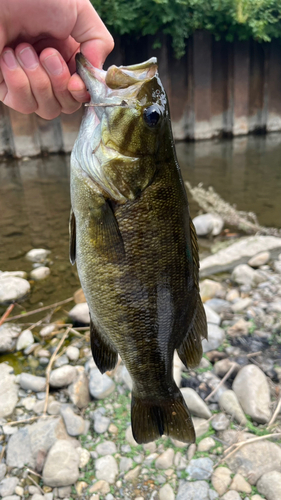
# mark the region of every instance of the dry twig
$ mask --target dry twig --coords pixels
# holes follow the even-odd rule
[[[248,444],[258,441],[270,438],[271,437],[275,437],[281,435],[281,433],[274,433],[270,434],[253,438],[251,438],[247,440],[232,444],[229,448],[227,448],[224,452],[225,455],[223,460],[227,459],[235,453],[241,448],[245,445]]]
[[[27,475],[27,476],[32,483],[41,491],[42,495],[45,495],[45,492],[44,491],[38,483],[29,475]],[[33,474],[39,477],[43,477],[38,474],[28,469],[26,470],[29,471]]]
[[[26,317],[49,309],[58,307],[62,305],[70,302],[74,300],[73,297],[71,297],[69,298],[59,302],[57,302],[48,306],[46,306],[36,309],[32,311],[26,312],[24,315],[22,314],[15,316],[12,317],[7,319],[6,322],[11,321],[18,319],[23,319],[21,318]]]
[[[43,417],[47,416],[46,415],[47,408],[48,404],[49,392],[50,388],[49,383],[51,369],[54,362],[56,358],[58,352],[60,348],[64,342],[69,333],[70,329],[68,327],[51,357],[48,365],[46,371],[46,394],[44,408],[43,413]]]
[[[6,446],[3,446],[3,447],[0,454],[0,465],[1,463],[5,453]]]
[[[23,423],[28,423],[30,422],[38,419],[42,417],[40,416],[33,416],[35,417],[31,417],[27,419],[18,420],[18,421],[7,422],[5,425],[9,425],[11,426],[15,425],[19,425]]]
[[[281,397],[280,395],[278,403],[275,410],[267,427],[267,429],[271,427],[275,421],[280,411],[281,405]]]
[[[232,363],[232,365],[228,371],[225,375],[221,380],[217,386],[205,399],[205,401],[208,401],[218,390],[222,385],[229,377],[235,368],[236,367],[235,363]]]

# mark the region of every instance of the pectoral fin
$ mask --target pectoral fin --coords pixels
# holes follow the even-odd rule
[[[118,360],[118,355],[117,351],[113,349],[111,345],[103,339],[95,326],[91,319],[90,324],[90,332],[91,348],[93,357],[96,364],[101,373],[112,370],[115,366]]]
[[[179,348],[177,350],[179,356],[184,365],[188,368],[192,368],[197,366],[200,362],[203,353],[202,349],[202,345],[201,338],[207,338],[207,324],[205,311],[199,293],[198,295],[195,310],[192,321],[191,326],[188,331],[187,334]]]
[[[72,207],[70,212],[69,229],[69,239],[70,237],[69,246],[69,255],[71,264],[74,265],[76,258],[76,222],[74,213],[72,209]]]
[[[98,206],[90,206],[90,216],[91,220],[89,224],[89,228],[91,243],[98,253],[104,257],[113,262],[118,261],[124,257],[125,253],[123,241],[118,225],[117,221],[109,202],[104,199]]]

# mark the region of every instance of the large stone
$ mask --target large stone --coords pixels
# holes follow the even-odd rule
[[[182,484],[179,488],[176,498],[176,500],[210,500],[209,491],[210,491],[208,483],[205,481],[196,481],[194,482],[186,482]]]
[[[247,422],[247,420],[242,408],[234,391],[230,390],[226,390],[226,391],[222,393],[220,397],[219,402],[220,407],[224,410],[230,415],[240,424],[245,426]]]
[[[219,215],[211,213],[207,213],[195,217],[193,220],[194,225],[198,236],[206,236],[210,234],[214,236],[219,235],[222,230],[224,224],[223,220]]]
[[[247,444],[242,447],[226,460],[228,466],[234,473],[238,473],[247,478],[250,484],[255,485],[261,476],[266,473],[275,470],[281,472],[281,448],[276,444],[265,439],[263,440]],[[247,440],[253,437],[250,433],[240,433],[238,434],[233,431],[237,438],[238,442]],[[232,433],[228,430],[223,433],[222,439],[230,444],[234,442],[233,436],[229,441],[228,436]]]
[[[46,386],[46,379],[45,377],[41,377],[35,376],[31,374],[22,372],[20,375],[19,380],[20,387],[25,390],[31,390],[35,392],[42,392],[45,390]]]
[[[34,338],[32,333],[31,330],[27,329],[25,330],[23,330],[18,338],[16,346],[17,351],[23,350],[27,347],[28,347],[34,343]]]
[[[116,477],[118,473],[118,466],[116,461],[114,457],[110,455],[106,455],[96,460],[95,464],[96,472],[96,478],[100,480],[105,480],[110,484],[114,484]]]
[[[50,385],[53,387],[57,388],[61,388],[70,385],[75,379],[77,375],[76,368],[73,366],[69,365],[65,365],[52,371],[51,370],[50,379]]]
[[[87,375],[83,366],[76,366],[76,376],[74,380],[68,387],[68,392],[71,402],[79,408],[86,408],[90,401],[89,385],[89,381]]]
[[[209,276],[213,274],[231,270],[239,264],[247,263],[250,258],[262,251],[269,251],[272,257],[277,256],[281,249],[281,238],[270,236],[251,236],[242,239],[226,248],[221,250],[214,255],[207,257],[200,262],[200,276],[202,277]]]
[[[182,394],[189,409],[192,415],[193,415],[197,417],[205,419],[209,419],[212,415],[208,407],[204,401],[202,399],[196,392],[194,389],[187,387],[181,389]]]
[[[257,488],[259,492],[264,495],[267,500],[281,500],[281,473],[277,471],[272,471],[266,473],[261,476],[257,484]]]
[[[30,291],[30,283],[26,280],[21,278],[8,276],[4,277],[0,276],[0,304],[5,304],[23,299]]]
[[[204,339],[203,338],[202,345],[204,353],[213,350],[217,349],[223,342],[225,338],[225,334],[224,330],[217,325],[212,323],[208,323],[208,340]]]
[[[50,253],[50,251],[45,249],[39,248],[35,248],[31,250],[25,256],[28,261],[39,263],[45,261]]]
[[[80,303],[75,305],[68,313],[70,318],[73,322],[76,322],[84,324],[89,324],[90,322],[90,317],[88,304],[85,301],[84,303]]]
[[[16,340],[22,329],[18,326],[10,323],[5,323],[7,324],[3,324],[0,328],[0,353],[5,353],[12,352],[14,349],[16,345]]]
[[[187,468],[186,467],[186,471],[189,475],[189,478],[193,480],[202,480],[209,479],[211,476],[213,472],[213,462],[210,458],[206,457],[202,457],[204,458],[200,458],[191,460]]]
[[[252,364],[243,367],[238,373],[233,383],[233,389],[243,410],[246,414],[250,415],[252,419],[259,423],[266,423],[269,421],[271,414],[269,406],[270,406],[270,389],[266,377],[260,368]]]
[[[213,486],[219,495],[222,496],[227,490],[231,482],[231,470],[226,467],[219,467],[217,468],[216,468],[212,475],[211,481]]]
[[[112,379],[106,374],[101,374],[97,368],[93,368],[90,372],[90,376],[89,389],[92,396],[96,399],[102,399],[106,397],[114,391],[115,385]]]
[[[51,448],[48,454],[43,470],[43,481],[45,485],[53,487],[60,487],[74,484],[78,480],[79,474],[79,454],[70,442],[65,440],[58,440]]]
[[[85,430],[85,422],[83,418],[78,415],[76,415],[73,411],[71,407],[66,405],[61,408],[61,414],[63,418],[66,428],[67,431],[70,436],[77,436],[83,434]]]
[[[0,418],[6,417],[12,414],[17,403],[18,395],[17,397],[18,390],[18,386],[15,381],[16,377],[12,373],[14,369],[5,363],[1,363],[0,366]]]

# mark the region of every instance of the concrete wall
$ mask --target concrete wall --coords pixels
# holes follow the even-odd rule
[[[116,47],[108,59],[107,64],[130,64],[143,61],[155,54],[158,58],[160,76],[165,87],[169,98],[174,135],[177,140],[192,140],[207,139],[225,134],[237,136],[260,131],[269,132],[281,130],[281,44],[278,40],[268,44],[261,44],[250,41],[229,43],[215,40],[209,33],[197,31],[188,41],[186,54],[180,61],[174,58],[172,48],[163,36],[161,49],[153,49],[153,37],[148,37],[133,41],[128,37],[116,40]],[[82,109],[72,115],[63,115],[59,118],[48,122],[34,115],[22,115],[6,107],[0,102],[0,154],[11,154],[18,157],[35,155],[46,152],[69,152],[74,144],[82,114]]]

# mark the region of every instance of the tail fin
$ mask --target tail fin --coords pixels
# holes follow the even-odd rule
[[[141,399],[137,397],[132,392],[131,416],[132,424],[132,432],[135,440],[140,444],[151,442],[159,438],[164,434],[183,442],[192,443],[195,441],[195,432],[189,411],[181,394],[178,388],[175,386],[175,392],[173,397],[157,401]]]

